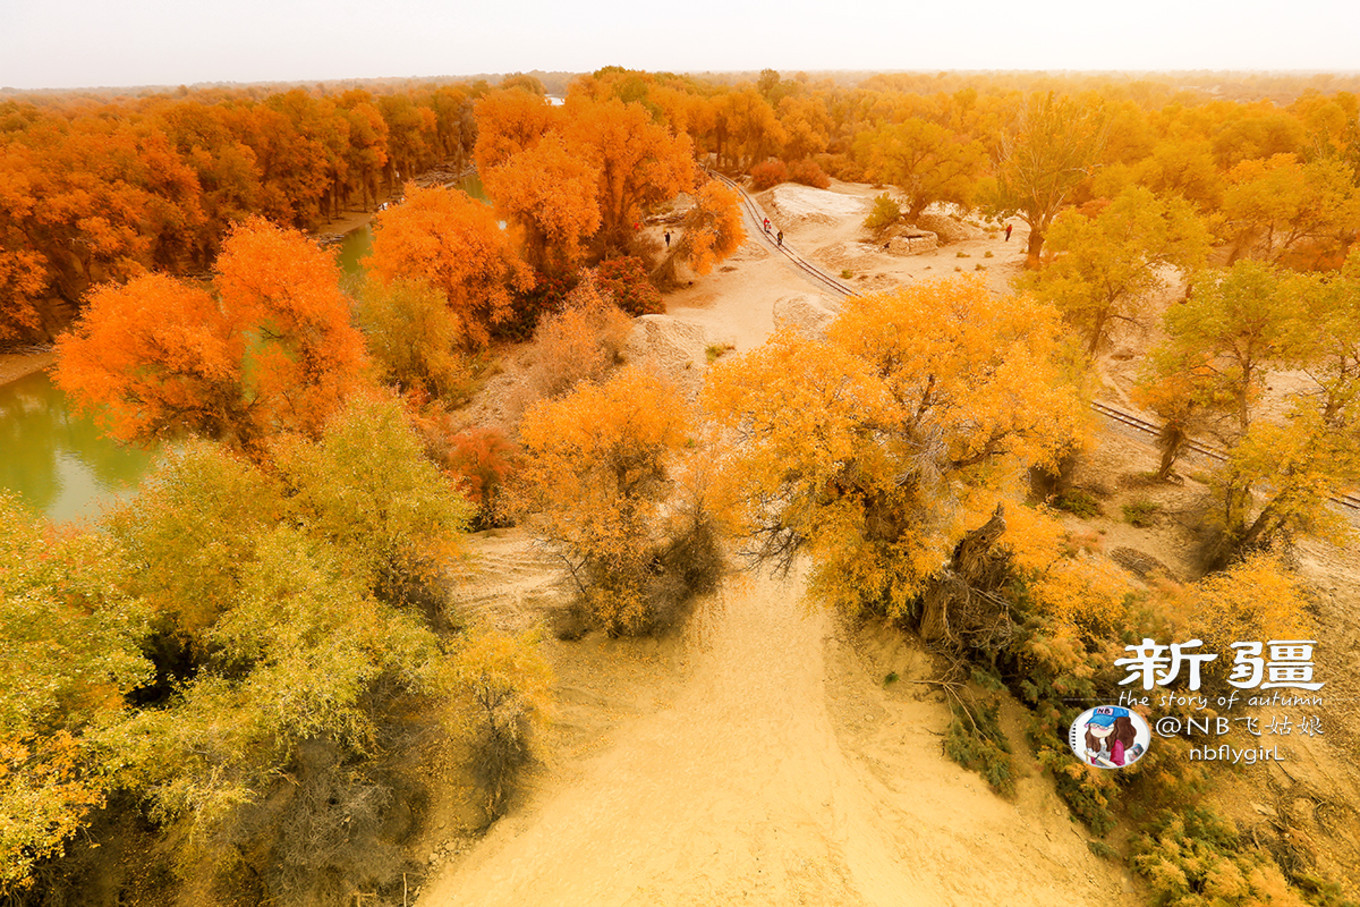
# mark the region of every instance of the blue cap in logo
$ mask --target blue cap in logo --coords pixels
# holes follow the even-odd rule
[[[1128,717],[1130,713],[1126,708],[1115,706],[1103,706],[1094,709],[1091,718],[1087,721],[1088,725],[1094,725],[1102,727],[1111,727],[1117,718]]]

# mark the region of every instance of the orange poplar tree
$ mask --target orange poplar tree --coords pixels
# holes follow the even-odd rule
[[[525,259],[540,273],[558,273],[567,271],[580,256],[582,243],[596,232],[601,221],[596,192],[600,174],[594,166],[573,153],[561,136],[553,132],[533,146],[511,154],[500,164],[482,171],[484,183],[499,212],[523,229]]]
[[[547,133],[560,127],[562,121],[560,109],[548,104],[544,97],[521,89],[507,89],[489,93],[475,104],[478,127],[474,155],[478,170],[483,173],[505,162],[507,158],[534,145]]]
[[[490,328],[511,316],[515,291],[527,291],[535,283],[531,272],[516,252],[513,237],[499,226],[492,209],[460,191],[437,188],[424,189],[410,185],[404,202],[376,216],[373,252],[363,263],[382,282],[402,278],[422,279],[445,294],[452,312],[461,320],[468,346],[483,346],[490,341]]]
[[[653,122],[647,109],[639,104],[612,99],[603,103],[586,102],[568,103],[568,135],[580,150],[580,154],[598,169],[597,196],[601,219],[599,238],[605,250],[627,250],[632,232],[631,227],[643,211],[682,192],[692,191],[696,171],[692,159],[692,143],[687,135],[674,135],[665,127]]]
[[[82,407],[103,409],[113,434],[125,440],[146,440],[189,433],[220,440],[251,451],[269,434],[289,430],[314,435],[349,392],[361,384],[367,364],[361,335],[350,323],[349,305],[338,286],[339,270],[331,257],[303,234],[254,219],[236,227],[225,241],[213,285],[216,293],[165,276],[147,275],[120,286],[105,285],[92,294],[85,316],[59,340],[57,382]]]

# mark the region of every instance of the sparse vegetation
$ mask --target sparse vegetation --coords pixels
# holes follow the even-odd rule
[[[971,707],[954,701],[951,705],[951,720],[946,733],[944,744],[945,753],[960,765],[981,775],[996,792],[1004,796],[1012,796],[1015,791],[1014,769],[1011,756],[1011,747],[998,723],[998,706],[996,702],[976,703]]]
[[[1061,492],[1054,498],[1052,503],[1054,507],[1080,517],[1089,518],[1101,515],[1103,511],[1098,499],[1088,491],[1080,488],[1070,488]]]
[[[1143,499],[1138,499],[1122,506],[1122,511],[1125,522],[1138,528],[1147,528],[1155,525],[1162,508],[1159,503]]]
[[[886,192],[876,196],[870,212],[863,223],[865,227],[874,231],[881,231],[900,222],[902,215],[901,207]]]

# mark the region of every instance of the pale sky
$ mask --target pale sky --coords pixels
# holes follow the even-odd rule
[[[540,70],[590,71],[611,63],[637,69],[682,71],[882,69],[1115,69],[1360,70],[1360,1],[1289,0],[1147,0],[1141,3],[1062,0],[842,2],[715,0],[538,0],[477,4],[452,0],[0,0],[0,87],[50,88],[455,75]]]

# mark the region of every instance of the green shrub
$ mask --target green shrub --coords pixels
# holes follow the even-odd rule
[[[882,193],[876,197],[870,212],[864,222],[864,226],[871,230],[881,230],[900,222],[902,212],[899,204],[886,193]]]
[[[1086,842],[1089,851],[1096,856],[1103,859],[1116,860],[1120,860],[1120,854],[1115,848],[1103,841],[1099,840],[1089,840]]]
[[[1157,515],[1162,510],[1159,503],[1142,499],[1123,505],[1122,509],[1124,520],[1128,523],[1139,528],[1145,528],[1155,525]]]
[[[1102,509],[1098,502],[1090,492],[1077,488],[1072,488],[1062,492],[1053,499],[1052,504],[1056,508],[1083,518],[1090,518],[1102,514]]]
[[[1014,769],[1010,745],[999,725],[998,717],[999,707],[996,702],[975,706],[971,709],[956,701],[951,707],[952,718],[945,737],[944,748],[947,755],[958,764],[983,776],[997,793],[1007,797],[1015,793]]]

